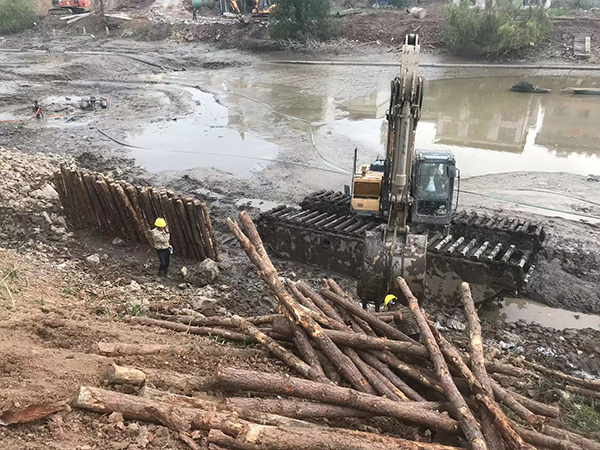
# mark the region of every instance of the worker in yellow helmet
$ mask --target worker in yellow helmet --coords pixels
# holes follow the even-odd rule
[[[395,311],[394,322],[399,330],[414,340],[419,342],[420,336],[420,331],[410,309],[401,303],[399,299],[394,294],[387,294],[384,300],[385,309],[389,311]]]
[[[170,256],[172,252],[172,248],[170,245],[170,234],[165,219],[159,216],[154,223],[155,227],[151,232],[154,246],[157,252],[159,260],[159,276],[162,275],[169,277],[168,273],[170,262]]]

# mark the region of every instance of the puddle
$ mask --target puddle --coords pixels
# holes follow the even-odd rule
[[[436,149],[451,148],[457,156],[457,164],[465,177],[499,172],[530,171],[570,172],[584,175],[600,173],[600,96],[580,96],[561,94],[561,90],[567,87],[600,87],[600,80],[585,78],[532,77],[528,79],[534,84],[553,89],[551,94],[526,94],[509,92],[508,88],[520,78],[497,78],[459,79],[433,81],[427,84],[422,116],[417,130],[416,143],[418,148]],[[383,152],[387,130],[384,118],[389,100],[387,91],[381,91],[343,103],[340,108],[348,116],[331,124],[335,131],[346,135],[374,151]]]
[[[240,207],[250,207],[259,209],[262,213],[270,210],[280,205],[280,203],[254,198],[242,198],[236,202],[236,206]]]
[[[600,316],[588,314],[578,313],[558,308],[554,308],[532,301],[521,299],[505,299],[502,303],[501,308],[493,311],[482,308],[479,314],[486,319],[510,323],[522,320],[529,323],[536,323],[546,327],[561,329],[571,328],[575,329],[592,328],[600,331]]]
[[[251,132],[247,132],[243,121],[237,116],[230,115],[227,108],[217,103],[213,95],[193,89],[187,89],[192,95],[198,106],[194,113],[176,121],[162,121],[146,125],[141,133],[128,137],[128,143],[141,148],[132,150],[132,155],[140,165],[153,172],[184,170],[198,167],[215,168],[242,177],[248,177],[251,172],[264,168],[269,162],[277,157],[278,147],[259,138]]]

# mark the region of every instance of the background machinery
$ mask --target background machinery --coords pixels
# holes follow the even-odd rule
[[[52,0],[53,8],[48,11],[52,14],[70,14],[68,13],[79,14],[88,12],[91,4],[91,0]]]
[[[263,214],[258,222],[261,235],[274,252],[283,257],[320,266],[325,269],[346,274],[358,278],[358,294],[364,302],[374,302],[377,307],[387,293],[395,293],[394,280],[399,276],[405,278],[415,293],[424,293],[426,275],[429,288],[437,283],[448,292],[448,281],[467,281],[475,287],[474,294],[481,299],[503,290],[513,291],[524,287],[533,273],[535,258],[545,239],[543,226],[522,219],[455,211],[454,191],[459,172],[452,151],[434,151],[414,148],[416,128],[420,118],[425,82],[419,74],[419,36],[408,35],[403,47],[401,74],[391,82],[391,97],[387,114],[388,132],[385,158],[361,167],[354,175],[350,193],[319,191],[305,198],[300,209],[280,206]]]

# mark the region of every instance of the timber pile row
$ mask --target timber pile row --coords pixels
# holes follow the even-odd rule
[[[513,392],[497,381],[496,376],[540,379],[540,372],[582,391],[600,395],[600,381],[584,380],[521,360],[521,367],[485,359],[480,324],[467,283],[462,284],[462,299],[469,328],[469,355],[459,350],[440,333],[401,278],[397,281],[419,326],[424,345],[408,338],[393,325],[401,318],[389,313],[371,313],[364,310],[331,279],[324,280],[318,292],[305,283],[280,279],[249,216],[243,211],[239,216],[246,233],[229,218],[227,224],[278,300],[281,313],[251,318],[182,315],[173,310],[156,318],[132,318],[134,322],[195,334],[221,336],[227,339],[254,341],[300,376],[282,376],[248,370],[221,368],[209,377],[198,377],[159,370],[113,366],[106,377],[108,384],[143,386],[138,397],[90,387],[81,387],[73,406],[103,413],[120,412],[127,418],[160,423],[180,433],[180,437],[193,448],[200,448],[194,440],[206,434],[210,448],[277,450],[314,449],[344,450],[371,449],[452,450],[465,445],[474,450],[502,449],[600,450],[600,443],[563,429],[558,406],[539,402]],[[432,442],[419,442],[383,435],[324,425],[322,419],[349,418],[371,418],[379,416],[389,417],[410,425],[431,429]],[[162,346],[139,347],[128,345],[101,344],[104,355],[129,355],[160,351]],[[168,351],[186,351],[182,348],[169,347]],[[186,394],[177,396],[165,390]]]
[[[168,224],[174,251],[181,256],[201,261],[207,258],[219,261],[218,250],[211,221],[206,204],[195,199],[177,196],[171,191],[145,187],[137,187],[123,181],[117,182],[101,174],[74,170],[61,165],[61,170],[54,173],[54,182],[68,220],[74,229],[95,228],[110,236],[118,237],[129,242],[151,242],[150,231],[157,217],[164,217]]]

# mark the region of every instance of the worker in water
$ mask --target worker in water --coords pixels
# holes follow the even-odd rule
[[[419,342],[420,336],[420,331],[414,319],[410,308],[402,304],[396,296],[392,294],[387,294],[384,300],[384,305],[387,310],[397,312],[394,316],[394,321],[399,330],[414,340]]]
[[[197,8],[193,8],[193,21],[196,21],[197,19]]]
[[[34,104],[32,109],[34,113],[34,115],[33,117],[39,120],[40,120],[44,117],[41,105],[39,103],[37,99],[36,101],[35,99]]]
[[[170,262],[170,256],[173,248],[170,245],[170,234],[168,230],[166,222],[164,218],[158,217],[155,222],[155,227],[151,232],[155,248],[157,252],[160,264],[159,269],[159,276],[162,275],[168,277],[168,273]]]

